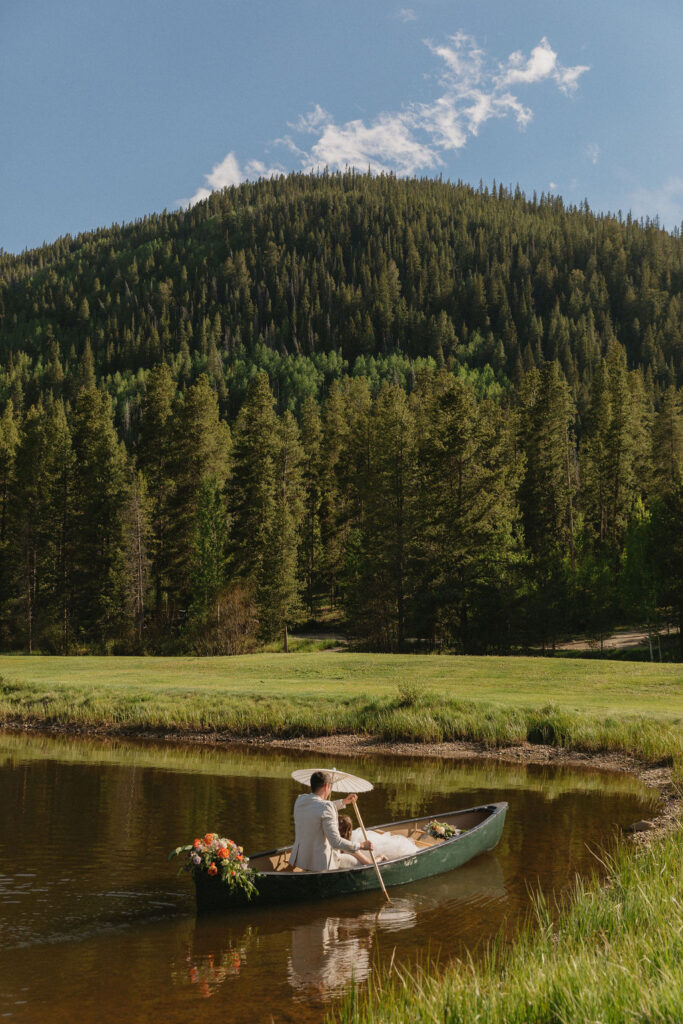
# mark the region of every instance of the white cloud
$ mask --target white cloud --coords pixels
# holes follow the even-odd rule
[[[629,197],[632,214],[637,218],[659,218],[661,225],[672,229],[680,226],[683,222],[683,176],[672,176],[663,185],[651,189],[643,187],[636,188]]]
[[[517,51],[510,55],[506,65],[501,66],[501,82],[505,85],[520,83],[526,84],[535,83],[551,77],[556,82],[561,91],[567,94],[576,90],[580,75],[589,70],[588,66],[580,65],[570,68],[563,67],[557,60],[557,55],[550,45],[546,37],[543,37],[538,45],[534,47],[529,58],[525,61],[522,53]]]
[[[600,146],[596,143],[590,143],[586,148],[586,155],[595,166],[598,162],[600,152]]]
[[[256,160],[249,161],[242,170],[233,152],[229,152],[221,162],[215,165],[209,173],[205,175],[206,186],[199,187],[190,199],[179,200],[177,205],[181,207],[190,207],[207,198],[214,191],[240,184],[243,180],[274,177],[284,173],[284,169],[278,166],[270,168],[260,161]]]
[[[417,15],[415,11],[411,8],[401,8],[397,13],[396,17],[405,23],[417,20]]]
[[[577,88],[580,76],[589,69],[585,66],[563,67],[545,36],[527,57],[518,50],[502,62],[493,59],[469,36],[460,32],[437,45],[425,39],[425,44],[441,64],[437,77],[438,95],[429,102],[412,101],[399,110],[382,112],[369,121],[357,119],[338,124],[331,114],[318,104],[289,125],[289,133],[274,141],[288,150],[305,170],[356,168],[378,172],[389,171],[408,176],[433,170],[444,164],[444,153],[461,150],[490,120],[512,118],[521,129],[526,128],[533,118],[533,110],[517,96],[518,89],[551,82],[566,95]],[[191,205],[209,195],[211,190],[236,184],[248,177],[268,177],[283,173],[282,167],[268,167],[252,159],[242,171],[232,151],[205,176],[206,181],[184,205]],[[398,15],[414,15],[413,9],[403,8]]]
[[[557,188],[557,183],[556,183],[552,181],[550,183],[549,181],[549,186],[550,190],[555,191]]]
[[[422,169],[434,169],[439,163],[438,157],[428,143],[420,142],[413,133],[409,116],[398,114],[382,114],[369,125],[359,120],[352,121],[340,126],[330,123],[324,126],[321,136],[311,149],[307,168],[312,170],[318,167],[338,167],[352,166],[362,169],[370,167],[377,172],[393,170],[400,174],[411,175]]]

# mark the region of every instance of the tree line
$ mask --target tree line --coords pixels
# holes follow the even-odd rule
[[[419,367],[409,389],[396,379],[376,383],[361,375],[333,380],[322,400],[308,393],[295,411],[280,409],[267,372],[253,368],[239,412],[228,422],[216,383],[204,372],[188,383],[162,360],[145,374],[136,437],[128,441],[115,423],[115,406],[86,342],[67,395],[48,390],[16,408],[9,396],[0,417],[0,642],[5,650],[230,653],[248,650],[332,609],[360,642],[375,650],[405,650],[428,644],[473,654],[546,647],[576,629],[600,638],[619,621],[638,621],[654,629],[667,621],[683,624],[683,413],[680,392],[673,383],[657,394],[651,374],[628,366],[626,351],[614,338],[594,365],[580,427],[574,391],[558,359],[528,367],[514,387],[489,391],[478,380],[435,362]]]
[[[594,369],[615,339],[624,347],[629,367],[641,367],[658,404],[668,387],[683,383],[683,243],[679,234],[617,215],[594,215],[586,205],[565,207],[557,196],[528,197],[514,189],[347,173],[291,176],[219,191],[189,210],[161,214],[55,242],[17,256],[0,253],[0,404],[12,398],[15,410],[49,393],[74,400],[79,365],[87,342],[92,350],[96,374],[114,400],[117,429],[127,442],[136,444],[148,370],[164,361],[183,388],[206,372],[216,391],[222,416],[233,421],[242,405],[254,367],[268,372],[279,412],[299,413],[307,396],[323,401],[332,382],[347,376],[370,376],[377,384],[397,378],[410,390],[424,364],[487,375],[497,387],[518,386],[528,370],[556,360],[572,391],[580,426],[588,410]]]

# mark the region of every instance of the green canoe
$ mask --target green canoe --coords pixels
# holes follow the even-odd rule
[[[419,850],[414,854],[380,863],[380,871],[386,887],[407,884],[457,868],[479,855],[494,848],[499,841],[507,812],[507,803],[501,802],[459,811],[373,826],[374,830],[406,836],[416,842]],[[305,871],[289,866],[290,846],[250,856],[250,865],[258,874],[256,884],[258,892],[250,902],[259,904],[298,901],[310,901],[379,889],[379,882],[373,865],[319,872]],[[222,910],[247,903],[241,893],[232,893],[217,876],[209,877],[204,871],[194,871],[197,911]],[[422,829],[435,818],[461,830],[459,835],[447,840],[438,840],[424,834]]]

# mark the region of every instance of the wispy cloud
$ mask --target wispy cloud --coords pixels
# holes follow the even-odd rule
[[[402,8],[397,12],[396,16],[398,19],[405,23],[417,20],[417,15],[414,9],[410,8]]]
[[[590,143],[586,148],[586,155],[594,165],[597,165],[600,153],[600,146],[596,143]]]
[[[629,199],[632,213],[638,218],[653,218],[658,217],[662,226],[672,229],[683,224],[683,176],[675,176],[669,178],[661,186],[654,188],[639,187],[630,194]]]
[[[577,89],[580,76],[590,69],[584,65],[564,67],[544,36],[527,57],[518,50],[502,61],[494,59],[478,46],[474,38],[461,32],[438,44],[426,39],[424,43],[441,64],[437,74],[438,95],[430,101],[412,101],[399,110],[382,112],[369,121],[358,119],[340,123],[318,104],[287,127],[287,134],[275,141],[294,156],[299,167],[306,170],[356,168],[381,172],[390,170],[405,176],[432,171],[444,165],[444,154],[462,149],[489,121],[510,118],[523,130],[533,119],[533,111],[526,101],[526,93],[531,86],[552,83],[566,96]],[[270,176],[284,172],[282,167],[268,167],[252,160],[241,169],[231,153],[206,176],[206,183],[187,203],[191,204],[205,198],[211,191],[250,177]],[[412,11],[406,7],[399,14]]]

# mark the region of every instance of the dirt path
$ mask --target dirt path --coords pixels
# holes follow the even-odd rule
[[[631,629],[617,632],[603,640],[602,646],[604,650],[621,650],[648,645],[648,634],[646,630],[635,630]],[[558,650],[571,651],[586,651],[600,649],[600,642],[578,639],[556,645]],[[657,660],[657,641],[653,635],[652,641],[655,658]],[[668,635],[673,636],[677,635],[678,631],[674,629]]]

